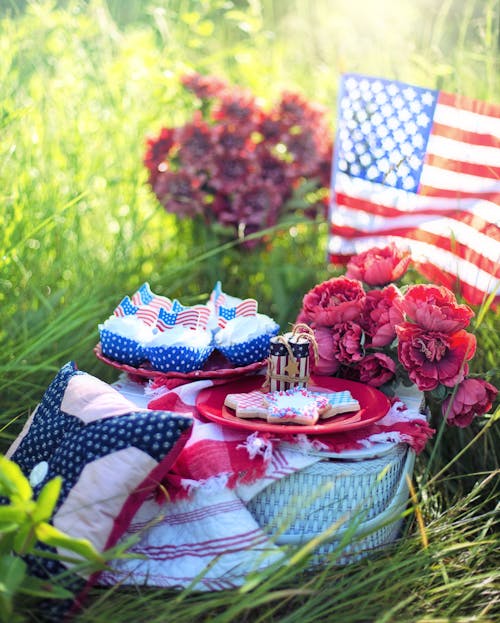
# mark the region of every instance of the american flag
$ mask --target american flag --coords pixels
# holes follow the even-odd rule
[[[245,299],[240,303],[233,307],[229,307],[219,306],[218,312],[219,316],[218,321],[218,327],[224,328],[229,320],[242,316],[256,316],[258,307],[258,302],[254,299]]]
[[[222,290],[221,282],[219,280],[215,285],[213,290],[211,293],[209,300],[216,310],[217,310],[220,305],[226,305],[226,296]]]
[[[202,305],[196,305],[192,307],[183,307],[182,311],[168,311],[163,308],[159,310],[156,326],[158,330],[162,332],[176,325],[182,325],[188,328],[197,329],[206,329],[211,310],[206,306]]]
[[[338,121],[332,177],[330,220],[329,261],[344,264],[352,255],[374,247],[383,247],[392,242],[401,247],[410,249],[414,263],[426,278],[454,289],[472,304],[480,304],[488,294],[499,291],[500,273],[500,106],[438,91],[393,81],[353,74],[342,76],[338,104]]]
[[[146,282],[132,295],[131,299],[133,304],[139,306],[147,306],[158,311],[161,306],[169,310],[172,308],[172,302],[169,298],[153,293],[148,283]]]
[[[133,304],[129,296],[125,296],[122,300],[114,310],[113,314],[118,317],[122,317],[131,315],[135,315],[137,313],[138,307]]]

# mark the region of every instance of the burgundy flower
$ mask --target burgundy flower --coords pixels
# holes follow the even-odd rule
[[[185,88],[193,92],[201,99],[206,99],[215,97],[221,90],[227,86],[226,82],[214,76],[204,76],[196,72],[192,72],[181,77],[181,81]]]
[[[253,131],[257,131],[262,113],[256,102],[255,98],[250,94],[241,89],[227,89],[220,93],[218,100],[212,112],[212,116],[214,120],[234,125],[239,127],[240,131],[249,134]]]
[[[167,171],[159,173],[154,186],[154,190],[161,203],[168,212],[176,213],[182,218],[187,216],[191,217],[197,214],[203,213],[204,205],[204,195],[200,190],[200,184],[198,179],[189,175],[185,171],[173,172]]]
[[[247,152],[232,157],[228,157],[224,154],[217,155],[213,160],[213,170],[210,185],[218,191],[227,194],[233,193],[247,184],[248,179],[254,171],[255,167],[254,161]]]
[[[274,145],[279,142],[281,135],[284,130],[283,124],[279,116],[271,113],[263,117],[260,121],[257,130],[263,137],[267,144],[268,145]]]
[[[256,147],[256,155],[259,165],[262,179],[271,183],[280,190],[283,195],[287,195],[291,194],[290,181],[290,170],[284,160],[276,157],[269,151],[265,145],[261,144]]]
[[[313,326],[332,326],[341,322],[359,319],[365,302],[365,293],[360,282],[342,277],[336,277],[317,285],[304,296],[301,313],[301,317],[309,324]]]
[[[159,167],[167,157],[170,150],[174,144],[174,130],[167,128],[162,128],[159,135],[155,138],[149,138],[146,142],[146,150],[143,161],[150,173],[149,182],[153,184],[159,172]]]
[[[401,301],[397,303],[401,310],[406,316],[408,320],[427,330],[448,333],[453,333],[468,326],[474,314],[471,308],[466,305],[459,305],[451,291],[444,287],[432,285],[415,285],[410,287]]]
[[[213,147],[212,131],[208,124],[203,120],[199,114],[195,114],[192,121],[177,129],[175,132],[176,141],[179,146],[178,154],[180,161],[180,165],[184,170],[194,173],[202,171],[208,167],[211,160],[211,154]]]
[[[392,358],[385,354],[377,352],[366,355],[356,366],[359,374],[359,381],[368,385],[375,387],[379,387],[393,380],[395,376],[396,368],[396,364]]]
[[[286,147],[288,155],[291,160],[289,164],[299,175],[306,176],[311,176],[319,165],[318,150],[312,132],[305,130],[288,135],[283,138],[283,143]]]
[[[227,157],[230,157],[246,150],[253,150],[255,146],[246,133],[241,131],[241,130],[238,126],[222,123],[221,124],[213,127],[213,143],[215,153],[223,154]]]
[[[350,364],[361,360],[364,357],[362,343],[363,332],[361,328],[357,323],[350,321],[335,324],[332,330],[333,355],[339,363]]]
[[[363,315],[362,325],[365,331],[366,337],[366,345],[379,348],[389,345],[396,338],[396,325],[403,321],[403,316],[400,310],[395,306],[395,302],[403,297],[397,287],[391,284],[385,288],[380,290],[377,289],[367,292]]]
[[[351,258],[347,265],[346,276],[351,278],[360,280],[370,286],[375,286],[384,285],[399,279],[405,274],[409,265],[411,259],[410,252],[399,250],[393,243],[383,248],[374,247]]]
[[[182,77],[182,84],[202,100],[190,121],[174,129],[164,128],[158,138],[148,141],[143,162],[149,172],[148,181],[160,202],[168,211],[177,212],[181,218],[188,215],[202,214],[208,223],[217,220],[220,224],[233,228],[236,236],[255,232],[278,222],[285,210],[298,210],[297,206],[288,202],[307,177],[313,192],[307,194],[303,214],[312,217],[324,212],[324,197],[326,190],[320,185],[330,183],[325,173],[331,154],[331,133],[325,121],[326,113],[296,94],[284,94],[280,103],[269,111],[265,111],[250,92],[240,88],[235,88],[214,77],[191,73]]]
[[[314,330],[314,334],[317,344],[319,357],[317,362],[312,362],[312,371],[320,375],[332,375],[336,373],[339,368],[340,362],[334,357],[333,346],[333,337],[331,329],[324,327],[318,327]]]
[[[497,395],[498,391],[496,387],[482,379],[466,378],[459,384],[455,394],[450,396],[444,400],[442,407],[442,414],[446,419],[448,424],[457,426],[462,428],[468,426],[475,417],[482,416],[490,410]]]
[[[325,127],[326,110],[317,105],[313,104],[304,98],[301,94],[285,91],[282,95],[277,107],[277,116],[281,121],[283,125],[290,128],[296,126],[317,128],[321,129]]]
[[[411,381],[415,383],[421,391],[429,391],[437,388],[440,384],[451,387],[462,381],[468,372],[468,361],[474,356],[476,345],[476,340],[474,335],[461,330],[451,334],[432,331],[428,331],[414,324],[404,322],[396,327],[398,339],[398,358],[406,370]]]
[[[235,216],[235,224],[245,236],[276,224],[278,217],[279,208],[281,204],[281,198],[279,194],[272,185],[263,183],[255,183],[240,192],[234,193],[232,201],[232,211]]]

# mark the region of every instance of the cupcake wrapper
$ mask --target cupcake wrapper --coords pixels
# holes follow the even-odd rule
[[[146,355],[155,370],[163,372],[170,372],[174,371],[187,373],[201,368],[209,357],[213,350],[213,343],[204,348],[198,349],[180,346],[157,346],[146,348]]]
[[[146,359],[143,346],[138,342],[130,338],[124,337],[114,333],[106,329],[100,329],[100,334],[102,353],[108,358],[137,367]]]
[[[224,346],[216,346],[233,364],[240,366],[248,365],[255,362],[262,360],[269,356],[270,342],[271,338],[279,332],[279,326],[272,332],[261,335],[246,342]]]

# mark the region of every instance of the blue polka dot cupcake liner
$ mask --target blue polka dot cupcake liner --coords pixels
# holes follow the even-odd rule
[[[152,346],[146,349],[147,358],[154,369],[163,372],[181,372],[185,373],[200,369],[205,363],[214,349],[212,343],[206,347],[198,349],[181,346]]]
[[[280,331],[278,326],[275,331],[264,334],[245,342],[223,346],[218,345],[217,348],[230,360],[233,365],[241,366],[248,365],[255,362],[260,361],[268,357],[270,348],[270,340]]]
[[[140,343],[133,339],[121,336],[106,329],[100,329],[101,348],[103,355],[109,358],[132,366],[137,367],[146,360],[146,355],[143,347]]]

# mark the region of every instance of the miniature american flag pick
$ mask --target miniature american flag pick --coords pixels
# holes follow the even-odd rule
[[[136,305],[146,305],[150,303],[155,297],[155,296],[151,290],[149,285],[146,281],[133,295],[132,298],[132,302]]]
[[[120,317],[134,315],[137,313],[138,307],[133,304],[129,296],[125,296],[119,304],[115,309],[113,313],[115,316]]]
[[[233,307],[225,307],[221,305],[218,310],[219,318],[218,323],[221,328],[225,327],[228,321],[238,317],[248,317],[257,315],[258,304],[255,299],[245,299],[240,303]]]
[[[146,282],[136,291],[132,297],[132,303],[138,306],[147,306],[157,311],[162,307],[168,310],[170,310],[172,306],[172,301],[167,297],[156,294],[152,292],[148,283]]]

